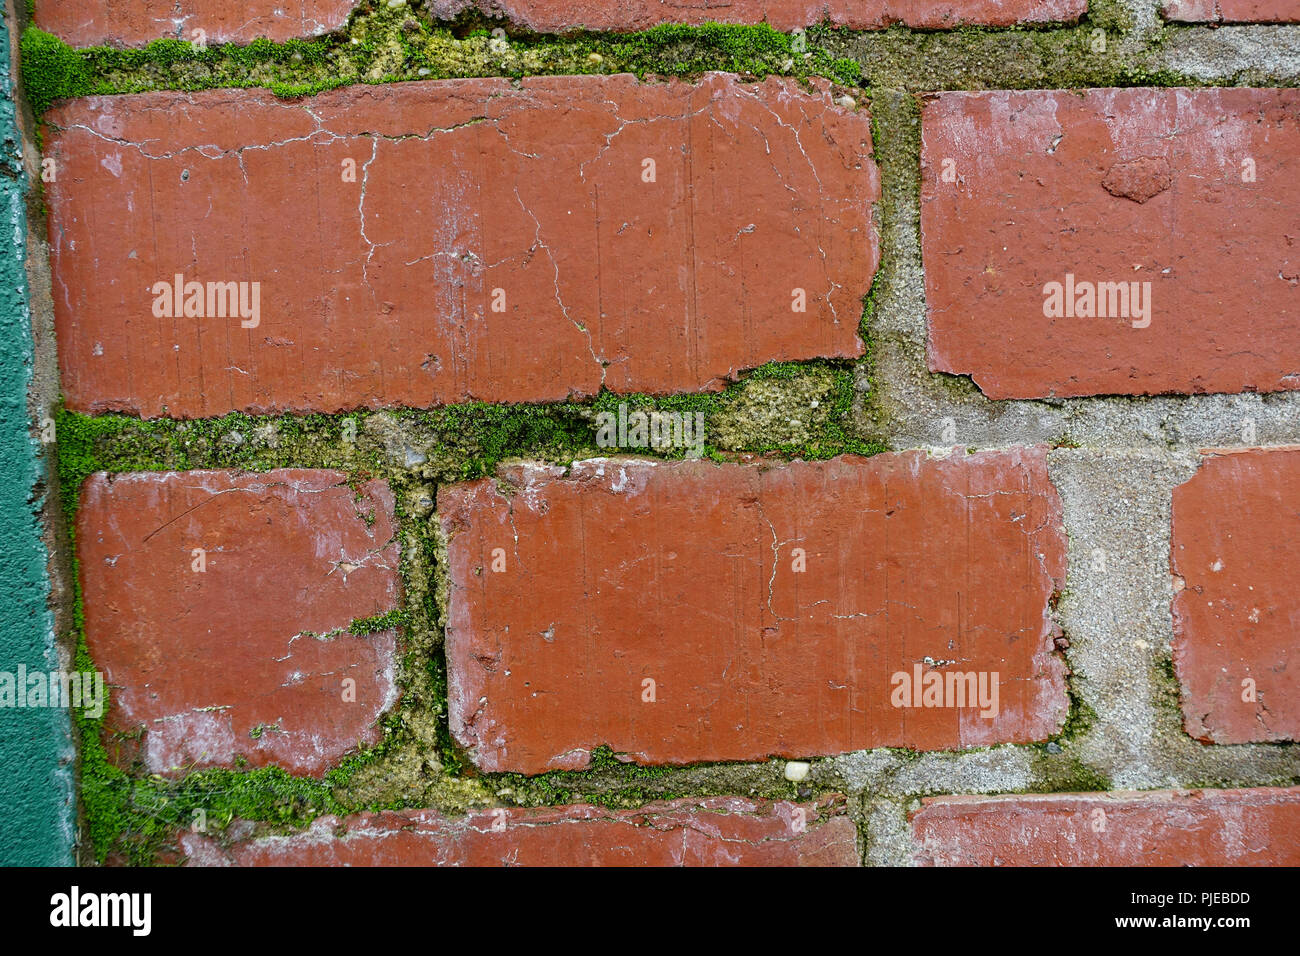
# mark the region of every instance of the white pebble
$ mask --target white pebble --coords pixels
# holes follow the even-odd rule
[[[785,779],[792,782],[799,782],[805,779],[808,775],[811,768],[809,763],[805,762],[791,761],[786,763],[784,773]]]

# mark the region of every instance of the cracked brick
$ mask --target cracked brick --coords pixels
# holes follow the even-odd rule
[[[1300,389],[1300,130],[1295,123],[1300,93],[1292,89],[1172,89],[952,92],[930,95],[923,111],[922,225],[931,371],[968,375],[992,399],[1127,394],[1271,392]]]
[[[99,46],[138,47],[160,38],[173,38],[191,41],[198,39],[193,31],[202,30],[205,43],[247,43],[261,36],[276,41],[320,35],[346,26],[355,0],[247,0],[66,0],[45,0],[36,4],[35,25],[78,47]]]
[[[588,805],[533,809],[507,808],[477,810],[455,819],[430,810],[372,813],[348,818],[320,817],[301,834],[259,835],[253,826],[237,821],[222,845],[210,838],[189,833],[180,838],[188,866],[857,866],[856,829],[845,813],[843,797],[826,798],[815,803],[765,802],[732,797],[655,802],[639,809],[614,811]]]
[[[797,758],[888,746],[933,750],[1043,740],[1060,729],[1068,707],[1051,603],[1066,573],[1061,506],[1041,447],[943,457],[918,452],[780,465],[597,459],[564,468],[529,464],[501,468],[497,479],[441,487],[437,507],[447,541],[449,586],[447,627],[451,732],[481,769],[532,772],[586,767],[593,747],[607,745],[622,757],[647,764]],[[896,696],[906,681],[985,679],[984,708],[970,699]]]
[[[858,325],[879,257],[871,210],[879,191],[867,111],[838,107],[825,81],[811,94],[791,80],[740,83],[733,75],[709,74],[696,83],[641,83],[631,76],[464,80],[353,87],[293,103],[253,90],[145,94],[70,101],[50,113],[49,151],[61,173],[48,187],[55,310],[64,391],[73,410],[179,417],[433,405],[463,401],[553,401],[610,390],[668,393],[718,389],[742,370],[777,360],[860,356]],[[240,282],[260,306],[240,313],[208,284]]]
[[[75,536],[84,598],[86,646],[112,692],[104,739],[113,760],[127,766],[139,760],[150,774],[177,775],[208,766],[280,766],[292,772],[319,775],[356,745],[378,743],[377,719],[396,703],[394,631],[356,637],[346,632],[354,620],[378,616],[399,607],[401,598],[393,498],[385,482],[368,481],[351,488],[342,472],[275,469],[258,475],[205,471],[90,476],[83,489]]]
[[[1196,475],[1173,490],[1171,560],[1175,592],[1172,608],[1174,627],[1173,658],[1181,689],[1186,732],[1206,743],[1230,744],[1300,740],[1300,594],[1296,590],[1294,570],[1300,558],[1300,447],[1206,452]]]

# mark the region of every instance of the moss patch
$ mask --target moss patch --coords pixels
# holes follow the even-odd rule
[[[326,37],[277,43],[260,39],[243,46],[225,44],[200,47],[178,39],[159,39],[138,50],[97,47],[75,50],[48,34],[30,27],[23,37],[24,78],[38,116],[56,99],[91,94],[117,94],[165,89],[178,90],[265,87],[286,98],[310,95],[342,85],[460,77],[630,73],[640,76],[683,77],[718,70],[754,77],[781,74],[799,77],[821,76],[845,85],[856,85],[862,69],[852,58],[833,56],[818,47],[796,50],[794,38],[765,26],[661,26],[636,34],[584,34],[572,37],[517,35],[501,41],[484,29],[463,31],[404,8],[390,8],[385,4],[362,4],[345,29]]]
[[[23,34],[20,42],[23,84],[34,113],[39,116],[58,98],[86,95],[94,90],[96,84],[86,57],[69,47],[55,36],[31,26]]]

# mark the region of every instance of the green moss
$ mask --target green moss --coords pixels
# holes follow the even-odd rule
[[[102,470],[125,471],[152,471],[166,468],[166,436],[172,426],[162,423],[154,424],[120,416],[87,417],[61,409],[56,414],[57,458],[62,508],[71,528],[77,509],[81,485],[91,473]]]
[[[39,82],[29,84],[31,101],[39,116],[55,98],[89,94],[117,94],[160,89],[191,90],[264,87],[287,99],[311,95],[342,85],[459,77],[628,72],[643,77],[692,76],[716,69],[760,78],[777,72],[799,77],[822,76],[846,85],[856,85],[862,73],[858,62],[848,57],[834,58],[817,47],[796,54],[792,37],[767,27],[707,24],[700,26],[663,25],[634,34],[583,34],[571,37],[520,35],[503,44],[479,29],[457,36],[457,31],[383,4],[359,8],[346,28],[328,37],[275,43],[261,38],[243,46],[225,44],[203,47],[175,38],[158,39],[139,49],[95,47],[75,51],[48,34],[30,30],[33,61],[24,65]]]
[[[1051,769],[1040,782],[1042,789],[1038,792],[1104,792],[1112,789],[1111,778],[1096,768],[1086,764],[1076,758],[1072,757],[1060,765],[1053,765]]]
[[[353,619],[347,631],[354,636],[362,636],[371,635],[405,627],[410,621],[410,611],[404,608],[399,608],[386,613],[366,618]]]
[[[1096,723],[1097,717],[1095,709],[1084,700],[1074,685],[1071,675],[1067,680],[1067,693],[1070,704],[1066,720],[1060,732],[1054,739],[1058,742],[1074,740],[1088,733]]]
[[[34,27],[27,27],[20,40],[22,81],[29,102],[38,117],[57,99],[85,95],[93,91],[95,85],[91,71],[82,55],[53,35]]]
[[[589,765],[581,771],[553,771],[534,776],[506,773],[484,775],[484,783],[505,801],[522,807],[581,802],[615,809],[639,807],[650,801],[674,799],[685,796],[725,795],[740,792],[767,799],[799,799],[799,788],[777,772],[776,765],[698,764],[675,766],[647,766],[623,760],[610,748],[602,746],[591,750]]]
[[[485,403],[469,403],[423,412],[401,413],[403,418],[420,426],[436,439],[437,455],[435,477],[445,480],[469,479],[491,474],[500,462],[510,457],[532,457],[565,462],[595,447],[590,412],[579,404],[559,403],[552,405],[497,405]]]
[[[1089,0],[1083,24],[1093,30],[1100,29],[1109,34],[1124,34],[1133,31],[1136,25],[1130,9],[1119,0]]]

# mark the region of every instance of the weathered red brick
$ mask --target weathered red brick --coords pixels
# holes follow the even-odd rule
[[[76,536],[83,591],[87,647],[113,692],[105,727],[115,759],[125,764],[138,754],[113,735],[142,733],[137,750],[149,772],[165,774],[246,760],[250,766],[280,765],[295,772],[319,774],[359,742],[377,743],[376,719],[395,702],[395,634],[390,631],[362,637],[339,632],[355,620],[385,613],[399,606],[400,593],[392,495],[385,482],[371,481],[352,489],[341,472],[280,469],[257,475],[208,471],[91,476],[83,489]],[[348,679],[355,684],[354,700],[345,700]]]
[[[1300,740],[1300,600],[1295,571],[1300,559],[1300,448],[1210,452],[1193,478],[1173,491],[1171,564],[1175,579],[1173,650],[1187,732],[1208,744]]]
[[[34,24],[74,46],[141,46],[165,36],[193,42],[199,38],[192,31],[202,30],[205,43],[246,43],[261,36],[277,41],[328,33],[346,25],[355,0],[179,0],[42,0],[36,4]]]
[[[783,31],[825,23],[856,29],[874,29],[900,23],[919,28],[940,29],[966,24],[1008,26],[1019,23],[1076,21],[1086,10],[1086,0],[875,0],[731,0],[724,4],[710,0],[497,0],[430,0],[430,9],[438,16],[451,18],[467,10],[479,10],[494,16],[500,15],[537,32],[563,32],[583,28],[605,31],[635,31],[666,23],[699,24],[709,22],[736,24],[764,23]]]
[[[1300,3],[1295,0],[1166,0],[1162,11],[1168,20],[1188,22],[1268,23],[1291,23],[1300,22]]]
[[[713,73],[697,83],[641,83],[631,76],[467,80],[348,88],[294,103],[249,90],[95,98],[70,102],[50,113],[49,152],[60,172],[49,190],[54,288],[64,392],[72,409],[191,417],[226,413],[415,406],[466,400],[559,400],[600,390],[667,392],[715,388],[741,370],[775,360],[862,354],[857,328],[878,259],[870,205],[879,192],[867,112],[835,106],[828,87],[810,95],[792,80],[747,84]],[[153,285],[179,274],[190,282],[260,282],[260,320],[255,328],[236,318],[154,318]],[[354,162],[357,182],[340,180]]]
[[[1062,661],[1055,653],[1050,601],[1065,576],[1065,547],[1059,498],[1047,475],[1044,449],[1019,449],[931,459],[921,452],[775,466],[606,459],[577,463],[569,470],[531,464],[502,469],[498,481],[486,480],[439,489],[440,520],[449,541],[449,617],[447,631],[451,731],[482,769],[530,772],[586,766],[591,748],[604,744],[638,762],[663,763],[823,755],[885,745],[935,749],[1043,739],[1058,730],[1067,710]],[[893,675],[932,668],[939,673],[997,674],[998,707],[912,707],[893,707]]]
[[[733,797],[655,803],[637,810],[614,811],[585,805],[551,808],[482,810],[451,819],[431,810],[374,813],[347,818],[321,817],[299,835],[257,837],[251,833],[224,849],[211,839],[188,832],[181,839],[190,866],[736,866],[857,866],[856,829],[844,812],[842,798],[804,804],[759,802]]]
[[[993,398],[1129,394],[1271,391],[1300,388],[1300,125],[1300,91],[1250,89],[1124,89],[1120,90],[943,93],[928,98],[923,115],[922,231],[929,316],[929,362],[931,370],[969,375]],[[1047,284],[1065,284],[1068,273],[1079,283],[1149,283],[1150,317],[1108,307],[1111,317],[1048,317]]]
[[[951,796],[925,799],[911,818],[916,863],[941,866],[1242,866],[1300,865],[1300,788],[992,796]]]

